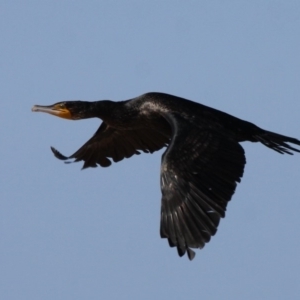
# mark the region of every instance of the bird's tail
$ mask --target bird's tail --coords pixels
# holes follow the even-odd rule
[[[259,134],[255,135],[254,136],[255,140],[276,151],[282,154],[288,154],[293,155],[293,151],[298,152],[300,152],[300,149],[295,148],[288,144],[289,143],[294,144],[300,146],[300,141],[297,139],[272,132],[264,130],[262,130]]]

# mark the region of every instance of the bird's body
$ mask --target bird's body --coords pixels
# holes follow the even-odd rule
[[[234,192],[237,184],[242,177],[246,161],[243,149],[239,143],[243,141],[260,142],[266,146],[280,153],[292,154],[293,151],[300,151],[287,143],[300,145],[299,140],[264,130],[249,122],[239,119],[221,111],[178,97],[161,93],[147,93],[136,98],[124,101],[116,102],[106,100],[93,102],[79,101],[67,101],[58,103],[51,106],[34,106],[33,111],[40,111],[45,112],[69,119],[100,118],[103,122],[92,138],[71,156],[67,157],[52,148],[56,157],[63,160],[71,159],[84,162],[83,168],[100,166],[105,167],[111,165],[111,160],[116,162],[141,152],[151,153],[166,146],[167,148],[162,157],[161,170],[161,188],[162,192],[161,223],[160,229],[161,237],[168,239],[170,246],[176,246],[180,257],[186,253],[191,260],[195,256],[194,252],[189,248],[202,248],[216,232],[220,219],[225,216],[226,207]]]

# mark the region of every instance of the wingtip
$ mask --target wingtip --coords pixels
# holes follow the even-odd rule
[[[50,149],[51,147],[51,150],[56,158],[57,158],[61,160],[66,160],[69,158],[63,155],[57,150],[53,147],[51,145]]]
[[[194,251],[189,248],[187,248],[187,254],[190,261],[193,260],[196,254]]]

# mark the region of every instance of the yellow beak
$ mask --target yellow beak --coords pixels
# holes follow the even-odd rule
[[[70,111],[66,108],[61,107],[61,105],[59,104],[56,104],[48,106],[35,105],[32,107],[32,111],[35,112],[43,112],[51,114],[56,116],[59,117],[67,119],[72,119],[72,117]]]

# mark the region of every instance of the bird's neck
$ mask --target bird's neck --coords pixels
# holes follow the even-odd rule
[[[115,106],[116,106],[116,102],[111,101],[107,100],[102,100],[104,101],[97,101],[93,102],[83,101],[81,102],[82,108],[82,113],[80,113],[80,119],[95,118],[99,118],[103,120],[113,111]]]
[[[122,114],[123,101],[117,102],[116,102],[108,100],[101,100],[103,101],[90,102],[90,104],[86,112],[86,116],[89,118],[94,118],[94,117],[102,119],[105,122],[109,124],[110,122],[114,122],[115,118],[119,119]]]

